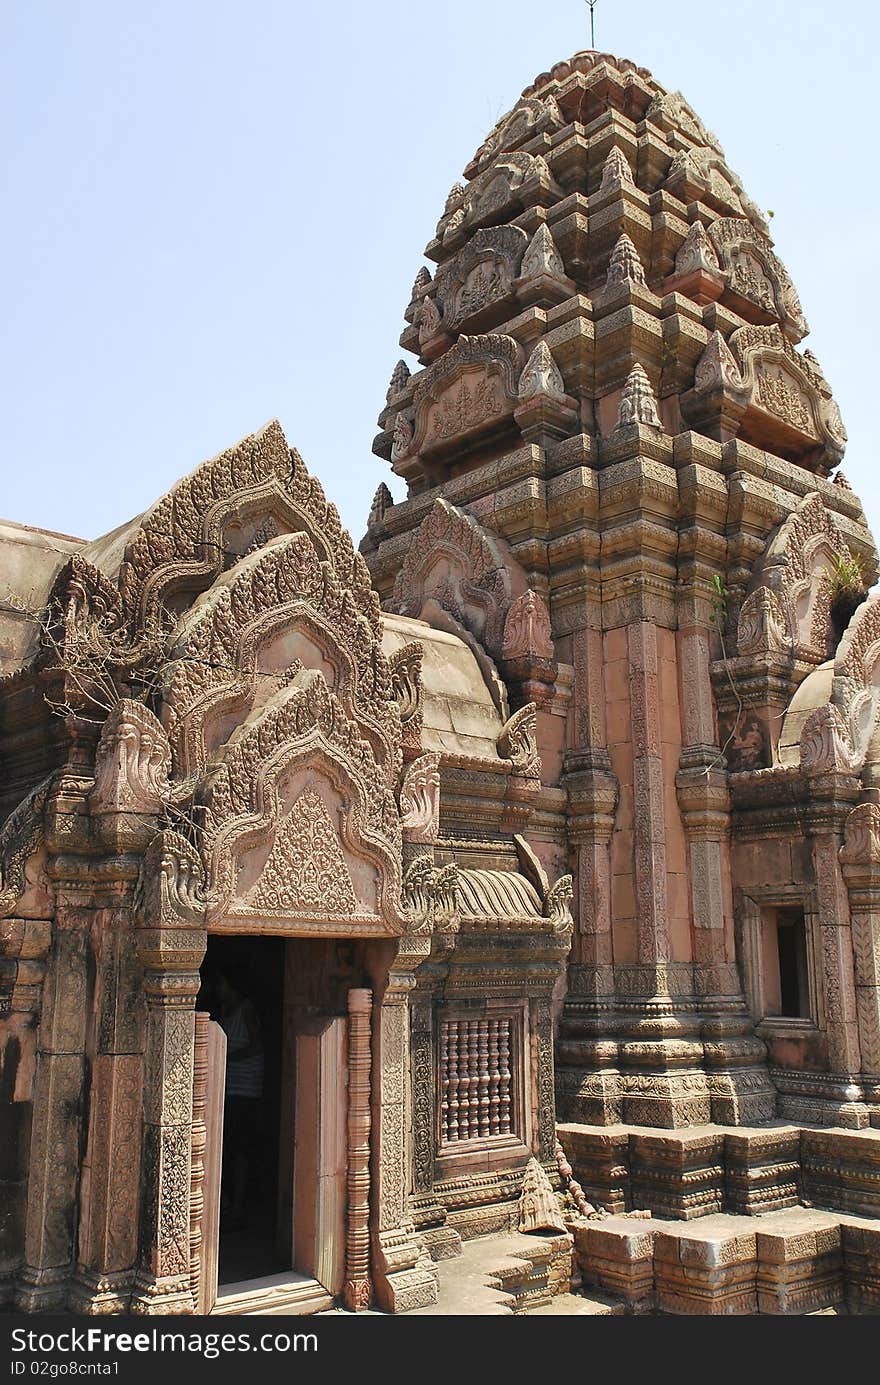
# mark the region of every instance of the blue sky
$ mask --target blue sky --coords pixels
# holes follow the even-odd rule
[[[147,507],[183,473],[276,415],[358,540],[375,487],[391,473],[370,451],[412,283],[450,187],[495,120],[537,73],[588,44],[588,14],[582,0],[449,0],[444,4],[197,0],[5,0],[0,65],[0,131],[6,210],[0,229],[4,281],[0,367],[5,388],[0,420],[3,517],[91,538]],[[720,140],[752,198],[770,210],[777,250],[793,275],[812,329],[809,339],[839,401],[850,438],[844,468],[880,532],[880,482],[873,456],[877,404],[878,194],[875,118],[879,24],[874,4],[743,0],[709,7],[704,0],[597,0],[597,46],[645,65],[667,87],[680,89]]]

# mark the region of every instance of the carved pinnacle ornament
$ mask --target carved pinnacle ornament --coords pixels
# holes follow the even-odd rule
[[[645,274],[634,243],[627,234],[623,233],[616,243],[612,252],[607,273],[606,285],[632,281],[646,288]]]
[[[394,503],[391,493],[386,484],[382,482],[377,489],[372,502],[367,521],[367,531],[375,529],[382,521],[386,512]]]
[[[565,392],[562,376],[545,341],[541,340],[532,353],[520,378],[518,393],[520,399],[527,399],[539,394],[544,394],[554,397],[562,397]]]
[[[411,372],[406,362],[402,359],[397,362],[392,373],[389,387],[386,396],[386,402],[390,402],[392,398],[402,392],[411,377]]]
[[[543,275],[560,279],[565,277],[565,265],[548,226],[542,222],[524,253],[520,272],[523,279],[532,279]]]
[[[415,278],[411,295],[411,301],[422,297],[432,282],[432,275],[426,267],[422,266],[417,273]]]
[[[548,1232],[564,1232],[566,1228],[556,1195],[546,1171],[536,1158],[532,1157],[527,1165],[518,1206],[518,1226],[521,1233]]]
[[[720,265],[716,251],[702,222],[696,221],[691,227],[689,233],[676,254],[675,271],[677,275],[683,275],[702,270],[718,273]]]
[[[625,383],[619,405],[615,430],[635,424],[642,424],[657,428],[662,428],[652,387],[644,369],[638,361],[633,367]]]
[[[599,192],[603,193],[625,184],[633,186],[634,180],[631,168],[629,163],[619,148],[615,147],[610,150],[603,164]]]

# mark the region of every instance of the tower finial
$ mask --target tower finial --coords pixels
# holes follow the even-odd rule
[[[591,49],[595,50],[594,9],[599,0],[585,0],[590,12],[590,33]]]

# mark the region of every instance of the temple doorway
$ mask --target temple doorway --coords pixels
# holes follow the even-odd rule
[[[208,1287],[209,1311],[305,1311],[328,1304],[341,1290],[344,1272],[346,1185],[347,1062],[347,992],[362,974],[355,945],[332,940],[211,935],[208,942],[197,1009],[210,1014],[226,1035],[226,1059],[209,1084],[207,1106],[223,1116],[223,1135],[205,1155],[206,1177],[213,1178],[220,1207],[217,1253],[204,1256],[205,1264],[216,1265],[216,1283]]]

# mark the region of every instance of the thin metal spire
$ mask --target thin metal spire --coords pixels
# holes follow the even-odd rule
[[[590,12],[590,36],[591,48],[595,50],[595,40],[594,11],[598,0],[585,0]]]

